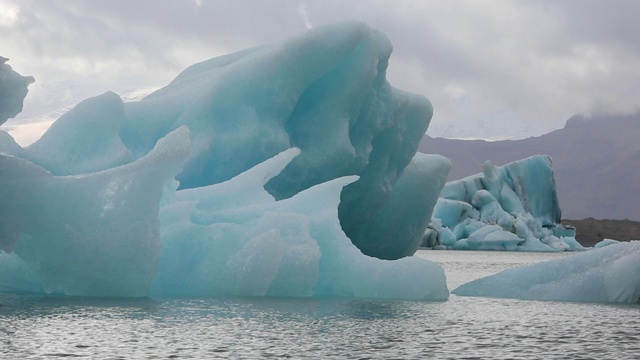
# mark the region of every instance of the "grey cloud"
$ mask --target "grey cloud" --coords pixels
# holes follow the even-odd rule
[[[87,97],[114,87],[158,86],[167,82],[186,66],[209,57],[266,43],[273,43],[307,30],[299,9],[304,6],[309,21],[315,26],[346,20],[364,21],[386,33],[395,46],[388,73],[393,86],[427,95],[435,105],[432,135],[488,135],[490,131],[501,137],[536,135],[561,127],[570,115],[596,108],[605,108],[615,112],[635,111],[640,93],[640,73],[635,64],[640,63],[640,26],[635,18],[640,11],[638,1],[552,0],[491,1],[455,0],[444,2],[363,0],[359,1],[289,1],[285,0],[251,1],[202,0],[199,6],[195,1],[157,0],[64,1],[13,0],[21,10],[21,21],[12,28],[0,28],[0,37],[7,39],[8,49],[21,54],[4,53],[21,72],[35,75],[38,87],[50,84],[60,96]],[[32,93],[42,102],[51,89],[37,88]]]
[[[544,0],[540,1],[534,0],[527,0],[528,6],[547,9],[561,18],[564,25],[564,35],[573,42],[580,42],[604,44],[611,46],[621,45],[632,48],[636,51],[640,51],[640,44],[638,37],[640,30],[640,23],[637,18],[640,13],[640,2],[633,0],[600,1],[596,0],[571,0],[560,1]]]

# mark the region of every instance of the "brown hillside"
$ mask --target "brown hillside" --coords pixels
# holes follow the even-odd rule
[[[579,220],[562,220],[562,225],[570,225],[576,227],[577,232],[576,239],[584,246],[591,247],[605,238],[623,241],[636,240],[640,240],[640,222],[628,220],[598,220],[590,218]]]

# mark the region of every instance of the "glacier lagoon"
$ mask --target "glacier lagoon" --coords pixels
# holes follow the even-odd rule
[[[0,290],[83,296],[299,296],[446,300],[449,293],[441,266],[411,255],[418,249],[433,213],[437,235],[444,245],[457,249],[519,249],[540,251],[578,249],[580,245],[557,226],[560,216],[550,159],[539,156],[497,168],[488,163],[481,174],[444,185],[451,163],[441,156],[416,153],[417,145],[431,119],[432,109],[428,99],[394,89],[384,78],[392,46],[384,35],[358,22],[318,28],[280,44],[255,48],[191,65],[166,86],[137,102],[125,103],[112,91],[86,100],[58,119],[40,139],[24,149],[5,133],[0,139],[0,275]],[[18,74],[2,63],[2,91],[10,101],[3,121],[19,112],[31,78]]]
[[[450,166],[447,160],[436,155],[414,155],[418,137],[426,130],[432,111],[427,100],[392,89],[383,77],[391,46],[383,35],[360,24],[345,24],[312,32],[281,45],[254,49],[194,65],[166,87],[144,101],[126,104],[111,92],[86,100],[56,122],[44,137],[30,147],[22,148],[5,135],[0,139],[2,179],[0,286],[3,291],[29,295],[2,295],[2,312],[10,325],[4,332],[22,331],[16,313],[36,321],[51,319],[41,314],[70,314],[85,308],[88,321],[112,318],[124,319],[125,327],[108,330],[121,335],[142,330],[128,329],[127,312],[160,314],[158,325],[182,317],[188,327],[191,311],[204,319],[257,320],[253,340],[272,322],[291,324],[287,316],[320,323],[325,316],[339,324],[342,316],[357,320],[346,328],[361,329],[362,321],[389,320],[401,329],[429,314],[437,319],[438,305],[455,310],[458,323],[467,326],[470,315],[454,305],[463,303],[470,308],[503,304],[503,300],[472,299],[474,306],[456,296],[444,303],[401,302],[396,299],[445,300],[450,296],[445,279],[446,260],[429,261],[424,253],[408,257],[417,247]],[[510,215],[527,223],[520,234],[536,248],[567,249],[549,227],[558,219],[557,203],[550,194],[541,197],[542,205],[531,208],[530,217],[521,213],[527,197],[490,180],[486,188],[476,187],[472,197],[458,200],[479,207],[477,218],[500,223]],[[444,347],[442,341],[402,347],[403,338],[391,337],[375,342],[367,350],[413,356]],[[225,345],[211,350],[236,357],[243,349],[260,355],[287,354],[285,348],[254,340],[241,349],[223,338]],[[484,226],[483,238],[505,247],[516,241],[497,227]],[[319,130],[317,119],[336,120],[326,126],[335,154],[309,134]],[[512,334],[496,333],[496,337],[482,337],[474,351],[498,346]],[[353,349],[345,343],[343,354],[323,347],[317,356],[356,354],[367,345],[356,342]],[[276,71],[263,79],[265,64],[299,72],[296,79]],[[638,268],[632,260],[612,264],[618,275]],[[16,339],[4,343],[21,356],[29,353]],[[303,55],[316,46],[324,56],[308,63]],[[238,124],[214,121],[212,127],[202,120],[213,114],[214,119],[241,119]],[[103,346],[82,340],[74,348],[95,350]],[[160,353],[203,349],[191,343],[186,349],[160,348]],[[214,153],[242,154],[239,164]],[[487,165],[484,179],[495,180],[498,170]],[[445,327],[423,331],[432,339],[445,332]],[[272,86],[289,84],[274,102]],[[33,79],[15,76],[20,92]],[[457,203],[439,210],[440,216],[465,205]],[[474,344],[461,330],[451,338]],[[535,229],[547,238],[545,243],[529,237]],[[532,343],[522,342],[526,352],[540,350]],[[89,325],[62,321],[72,329]],[[298,56],[277,64],[287,52]],[[222,128],[232,134],[218,142]],[[61,294],[96,297],[65,299]],[[456,243],[475,243],[471,239],[455,238]],[[287,62],[311,67],[295,70]],[[389,261],[363,255],[360,251],[377,257],[401,260]],[[285,317],[270,320],[272,311]],[[519,309],[532,303],[515,301]],[[74,338],[62,329],[61,338]],[[133,301],[129,296],[152,297]],[[395,330],[381,326],[383,334]],[[65,345],[47,340],[55,348]],[[178,327],[173,337],[186,331]],[[567,270],[576,262],[565,261]],[[324,171],[312,171],[317,163]],[[560,342],[554,336],[542,340]],[[268,296],[264,300],[245,296]],[[290,315],[277,309],[292,309]],[[123,296],[121,300],[101,296]],[[268,118],[266,125],[255,120]],[[46,345],[36,351],[50,351]],[[339,88],[338,99],[331,98]]]
[[[143,358],[261,358],[279,356],[297,358],[481,358],[509,359],[516,358],[603,358],[632,359],[640,352],[640,307],[630,305],[537,301],[451,296],[447,302],[313,298],[228,297],[187,299],[99,298],[0,294],[0,358],[10,359],[30,357]],[[497,252],[493,251],[420,251],[416,255],[437,262],[445,268],[449,288],[454,289],[479,277],[491,275],[506,269],[574,255],[570,253]]]

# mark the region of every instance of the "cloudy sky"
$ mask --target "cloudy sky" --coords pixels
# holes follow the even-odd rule
[[[497,0],[398,1],[372,0],[342,1],[242,0],[0,0],[0,55],[11,59],[8,64],[21,74],[35,76],[22,114],[5,125],[20,142],[27,143],[64,109],[83,99],[111,90],[127,98],[132,98],[166,84],[187,66],[209,58],[261,44],[277,42],[316,26],[347,20],[363,21],[387,34],[394,46],[388,72],[389,81],[396,87],[425,95],[433,102],[435,113],[428,134],[436,137],[519,138],[539,135],[561,127],[572,114],[597,112],[630,113],[640,111],[640,1],[634,0]]]

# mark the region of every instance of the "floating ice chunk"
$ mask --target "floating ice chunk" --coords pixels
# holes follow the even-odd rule
[[[437,230],[439,240],[435,242],[453,249],[479,250],[563,251],[584,249],[575,239],[575,229],[566,228],[558,224],[560,216],[550,158],[546,156],[536,156],[515,162],[496,168],[489,161],[485,163],[482,173],[459,180],[447,183],[444,187],[435,208],[431,227]],[[451,233],[455,236],[456,242],[451,242]],[[439,226],[433,226],[437,221]]]
[[[451,182],[446,184],[440,197],[470,202],[472,196],[479,190],[486,189],[502,204],[501,194],[507,195],[510,210],[515,212],[511,215],[518,215],[519,206],[508,190],[502,191],[505,185],[510,187],[512,192],[516,194],[524,211],[531,214],[542,222],[545,227],[557,224],[560,220],[560,210],[557,198],[555,182],[551,165],[551,159],[547,156],[538,155],[499,167],[493,167],[489,162],[485,166],[484,173],[468,177],[464,179]],[[485,173],[490,174],[491,178],[487,179]],[[487,170],[488,166],[495,170]],[[497,182],[503,184],[498,187]]]
[[[587,250],[589,249],[583,246],[575,239],[575,235],[570,237],[560,237],[561,240],[568,246],[568,250],[571,251],[582,251]]]
[[[524,299],[533,300],[594,302],[615,303],[638,303],[640,299],[640,241],[633,241],[628,243],[620,243],[589,251],[520,268],[505,270],[497,274],[470,282],[459,287],[452,292],[457,295]]]
[[[608,239],[603,239],[603,240],[599,242],[594,245],[594,248],[599,248],[607,246],[618,243],[620,242],[618,240]]]

